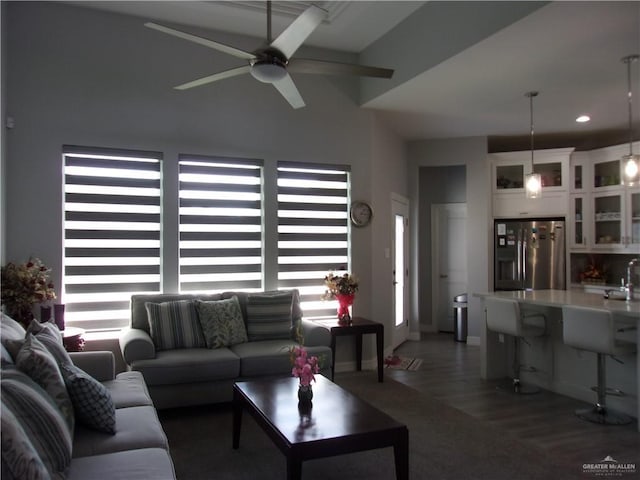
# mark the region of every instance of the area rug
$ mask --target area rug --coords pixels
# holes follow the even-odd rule
[[[414,371],[419,369],[423,361],[422,359],[416,358],[403,357],[395,355],[393,355],[385,358],[384,362],[385,368],[404,370],[409,370]]]
[[[523,443],[519,439],[451,407],[436,399],[388,378],[382,383],[372,381],[371,376],[358,373],[336,373],[335,382],[409,427],[410,479],[459,480],[546,480],[560,478],[568,480],[577,480],[582,478],[579,466],[555,465],[542,450]],[[239,450],[232,450],[232,408],[227,404],[158,411],[167,436],[178,480],[280,480],[287,477],[285,456],[279,451],[250,415],[244,415]],[[386,448],[303,462],[302,480],[387,480],[395,478],[393,448]]]

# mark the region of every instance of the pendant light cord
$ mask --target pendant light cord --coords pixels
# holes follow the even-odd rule
[[[622,61],[627,64],[628,96],[628,106],[629,128],[629,154],[631,158],[633,155],[633,125],[632,108],[632,104],[631,65],[633,62],[638,60],[639,56],[637,55],[630,55],[623,58]]]
[[[529,97],[530,103],[530,138],[531,160],[531,173],[534,173],[534,131],[533,108],[533,98],[538,95],[537,91],[526,92],[525,96]]]

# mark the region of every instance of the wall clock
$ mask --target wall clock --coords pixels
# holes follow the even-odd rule
[[[370,223],[372,219],[373,213],[371,206],[367,203],[362,201],[355,201],[351,203],[350,212],[350,216],[352,224],[357,227],[362,227],[366,226]]]

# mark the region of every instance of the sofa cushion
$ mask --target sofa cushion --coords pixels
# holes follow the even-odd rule
[[[159,303],[146,302],[150,330],[150,334],[157,351],[184,348],[194,348],[205,347],[206,344],[198,318],[194,302],[191,299]]]
[[[73,431],[74,425],[74,415],[72,403],[67,390],[61,373],[58,365],[55,359],[49,352],[47,348],[36,338],[31,333],[27,333],[25,341],[18,353],[16,359],[16,364],[19,369],[24,372],[43,388],[51,397],[56,403],[67,423],[69,427],[69,432]]]
[[[116,409],[116,433],[112,435],[88,428],[79,422],[76,428],[73,444],[73,458],[143,448],[168,448],[168,442],[157,415],[155,408],[150,406],[139,406],[126,408]],[[108,478],[102,476],[98,478]]]
[[[175,473],[172,460],[169,454],[166,450],[158,448],[146,448],[98,455],[88,457],[74,458],[70,468],[67,480],[95,480],[99,479],[118,480],[166,480],[175,479]]]
[[[1,453],[2,469],[1,478],[5,480],[19,480],[23,479],[36,480],[46,480],[50,479],[50,475],[38,453],[22,426],[9,406],[0,400],[1,417],[0,431],[2,432],[1,439]]]
[[[102,382],[109,392],[111,396],[116,409],[134,406],[151,406],[153,404],[143,377],[141,372],[135,371],[120,372],[114,380]]]
[[[204,335],[207,347],[212,348],[217,348],[234,345],[248,341],[246,329],[237,296],[230,297],[232,298],[215,301],[206,301],[196,300],[195,303],[199,319]]]
[[[233,352],[240,357],[240,376],[245,377],[261,376],[263,375],[290,374],[292,367],[290,354],[290,350],[298,344],[292,340],[266,340],[237,345],[230,347]]]
[[[254,293],[248,295],[247,302],[247,330],[249,341],[281,339],[292,339],[292,334],[293,322],[292,317],[293,299],[294,295],[293,291],[272,291],[274,292]]]
[[[115,407],[110,394],[106,387],[85,372],[81,369],[73,365],[63,365],[61,369],[63,376],[77,419],[85,425],[91,428],[107,433],[114,434],[116,426],[115,411]]]
[[[156,359],[134,361],[131,368],[142,373],[147,385],[166,385],[195,382],[205,382],[238,377],[240,373],[240,359],[227,348],[223,347],[218,349],[209,349],[205,348],[195,349],[181,349],[158,352]]]
[[[46,391],[27,375],[14,367],[4,367],[2,371],[0,386],[2,401],[12,412],[24,430],[51,476],[55,478],[62,478],[71,461],[72,443],[72,436],[67,423],[56,404]]]
[[[182,300],[193,300],[196,296],[192,294],[181,294],[159,293],[153,294],[135,294],[131,296],[130,304],[131,310],[131,328],[143,330],[150,335],[150,330],[146,306],[146,302],[159,303]],[[223,297],[219,294],[211,294],[209,295],[196,295],[200,300],[218,300]]]

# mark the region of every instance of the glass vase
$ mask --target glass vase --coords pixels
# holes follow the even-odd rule
[[[298,390],[298,405],[301,407],[308,407],[312,405],[313,394],[312,385],[304,385],[300,384]]]
[[[351,316],[349,310],[349,308],[353,305],[355,294],[336,294],[336,298],[339,304],[337,312],[337,316],[340,323],[347,324],[351,324]]]

